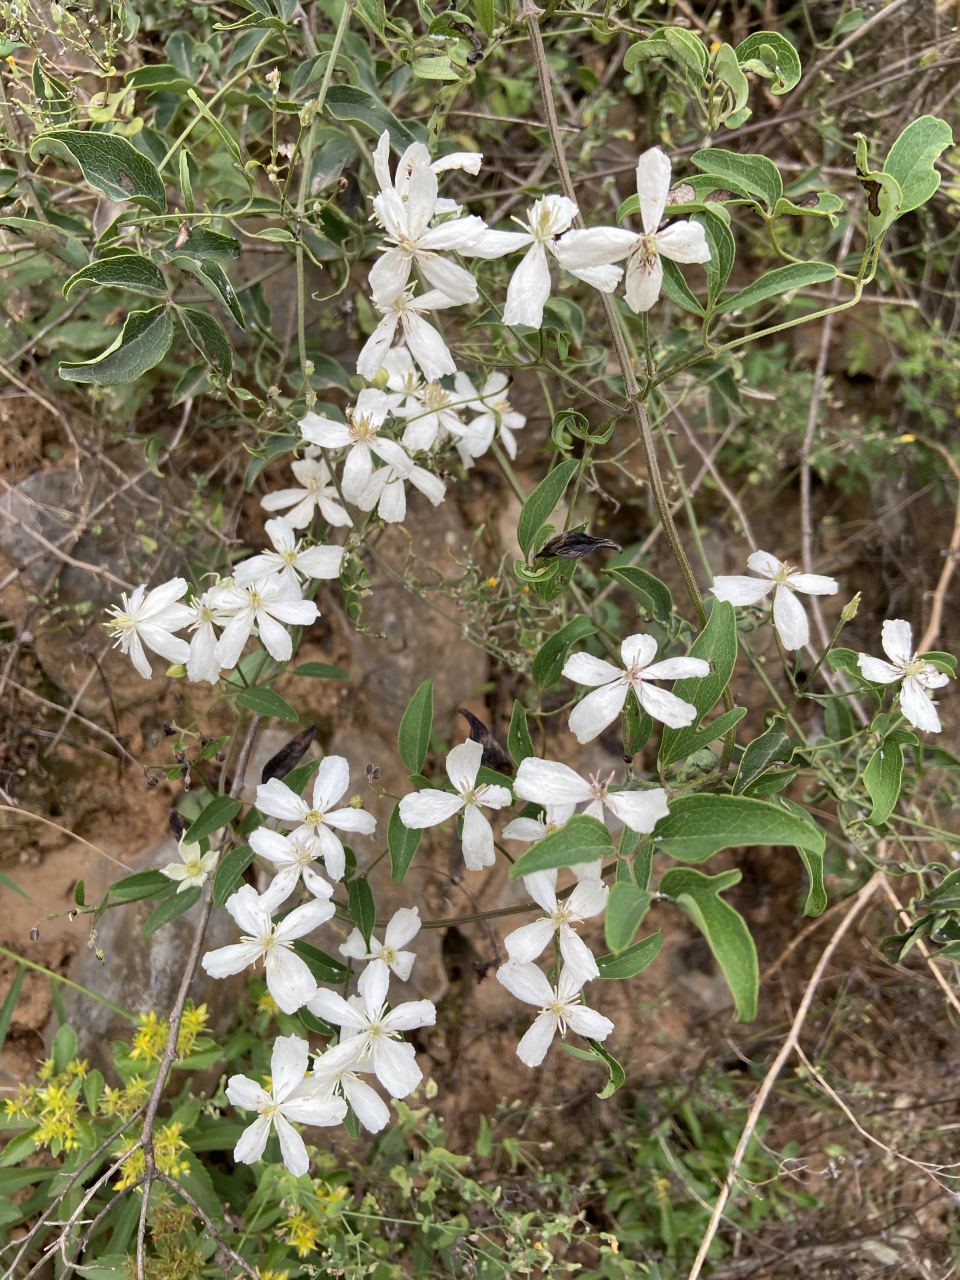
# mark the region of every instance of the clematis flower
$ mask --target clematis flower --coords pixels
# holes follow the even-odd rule
[[[362,1080],[357,1072],[347,1067],[331,1068],[325,1063],[325,1054],[314,1057],[314,1070],[311,1080],[320,1097],[327,1098],[343,1097],[353,1110],[361,1125],[371,1133],[379,1133],[391,1119],[389,1109],[374,1089]]]
[[[542,818],[521,817],[513,819],[504,829],[502,834],[505,839],[528,843],[536,842],[560,828],[575,811],[575,802],[546,806]]]
[[[235,570],[234,581],[241,584],[267,575],[278,574],[283,581],[300,591],[301,579],[331,579],[339,576],[345,548],[333,545],[304,546],[302,542],[297,540],[294,528],[286,518],[279,517],[266,522],[265,530],[274,548],[273,552],[265,552],[243,561]]]
[[[813,595],[831,595],[838,591],[838,583],[832,578],[798,572],[765,551],[755,551],[748,557],[747,564],[759,577],[737,576],[717,576],[711,589],[718,599],[742,606],[760,603],[770,591],[774,591],[773,622],[786,650],[795,650],[803,647],[809,642],[809,625],[805,611],[792,592],[797,591]]]
[[[373,201],[374,209],[387,234],[383,255],[370,270],[369,281],[375,302],[381,306],[391,302],[405,291],[414,262],[429,282],[454,304],[475,302],[478,296],[476,281],[468,271],[441,255],[442,251],[454,250],[469,254],[486,228],[482,219],[475,216],[456,218],[434,227],[429,225],[437,211],[438,183],[437,175],[428,164],[417,162],[410,170],[406,200],[393,189],[383,190]]]
[[[356,504],[361,510],[368,511],[376,508],[380,517],[390,524],[402,521],[406,514],[406,497],[404,482],[408,481],[428,498],[432,505],[437,506],[444,500],[446,491],[443,481],[436,475],[414,464],[407,458],[406,468],[402,471],[394,465],[389,465],[374,471],[366,487],[356,498]]]
[[[402,981],[408,981],[416,956],[415,952],[400,950],[404,945],[412,940],[420,930],[421,924],[418,907],[398,909],[387,924],[382,945],[375,937],[371,936],[369,950],[360,929],[355,928],[344,943],[338,949],[343,956],[363,961],[380,960]]]
[[[512,931],[503,941],[510,960],[524,965],[536,959],[557,935],[561,954],[571,976],[583,983],[599,976],[599,970],[592,952],[574,930],[573,925],[601,913],[606,907],[609,890],[601,881],[590,879],[579,882],[569,896],[560,903],[556,895],[557,873],[555,869],[536,872],[522,878],[531,897],[544,909],[545,917]]]
[[[662,788],[645,790],[612,792],[608,790],[615,773],[602,781],[598,775],[586,780],[574,770],[562,763],[531,756],[521,762],[514,784],[514,792],[522,798],[545,806],[587,802],[584,813],[605,822],[605,808],[632,830],[639,833],[651,833],[657,822],[668,815],[667,792]]]
[[[335,882],[341,880],[345,870],[345,854],[342,842],[331,828],[368,835],[375,831],[376,818],[367,811],[350,807],[334,808],[349,786],[349,764],[342,756],[328,756],[322,760],[316,775],[312,796],[312,805],[277,778],[273,778],[258,786],[256,806],[260,811],[297,827],[301,841],[312,839],[315,850],[322,856],[328,873]]]
[[[195,682],[204,681],[215,685],[220,677],[221,665],[216,656],[217,636],[215,626],[223,627],[231,616],[218,608],[219,588],[213,586],[199,596],[194,597],[189,606],[192,612],[192,619],[188,626],[193,635],[189,645],[189,654],[186,665],[188,679]]]
[[[535,202],[526,213],[526,220],[512,219],[525,229],[521,232],[485,230],[472,252],[472,256],[488,259],[500,258],[530,246],[510,280],[503,315],[505,325],[523,325],[538,329],[542,327],[544,306],[551,294],[552,283],[547,253],[558,256],[559,237],[569,229],[578,212],[578,206],[566,196],[550,194]],[[614,292],[623,274],[622,268],[607,265],[588,265],[582,268],[567,268],[572,274],[606,293]]]
[[[495,861],[495,853],[492,827],[480,807],[499,809],[512,804],[511,790],[504,786],[476,783],[483,752],[482,744],[468,739],[451,750],[446,758],[447,774],[457,794],[439,790],[424,790],[409,794],[400,800],[399,811],[401,820],[408,829],[421,829],[436,825],[463,811],[462,849],[466,866],[469,870],[479,870]]]
[[[466,429],[458,413],[459,398],[436,381],[415,384],[401,404],[394,409],[394,416],[408,420],[402,438],[403,445],[413,453],[426,450],[450,436],[459,437]]]
[[[339,1044],[325,1053],[323,1059],[327,1070],[337,1072],[344,1068],[354,1069],[368,1063],[379,1080],[394,1098],[406,1097],[422,1081],[422,1073],[416,1063],[414,1046],[394,1038],[399,1032],[436,1024],[436,1009],[429,1000],[403,1003],[387,1012],[386,1003],[390,975],[386,964],[375,959],[365,969],[358,982],[359,1002],[349,1002],[337,993],[325,988],[318,989],[307,1007],[314,1015],[341,1027],[344,1037]]]
[[[943,687],[950,682],[950,677],[912,651],[912,631],[909,623],[904,620],[886,620],[883,624],[881,641],[883,649],[890,661],[886,662],[865,654],[859,654],[858,664],[864,678],[875,683],[888,684],[903,680],[899,695],[900,708],[907,721],[916,728],[930,732],[941,732],[941,725],[935,705],[927,690]]]
[[[335,422],[311,411],[300,421],[300,431],[304,439],[324,448],[348,448],[341,479],[342,490],[348,501],[354,502],[367,485],[373,472],[372,454],[376,453],[381,459],[401,470],[410,463],[408,457],[396,442],[380,438],[378,434],[391,407],[391,399],[379,390],[368,388],[359,393],[356,403],[348,413],[348,423]]]
[[[561,674],[580,684],[599,687],[585,697],[573,710],[569,719],[569,727],[581,744],[591,741],[620,714],[630,689],[634,690],[642,708],[652,717],[672,728],[686,727],[696,719],[696,708],[670,692],[650,683],[655,680],[700,677],[710,674],[709,662],[691,657],[675,657],[653,664],[658,645],[652,636],[638,634],[626,638],[621,645],[621,655],[626,671],[621,671],[610,663],[586,653],[576,653],[568,658]]]
[[[272,1126],[276,1128],[284,1164],[297,1178],[308,1172],[309,1160],[303,1140],[290,1122],[326,1127],[340,1123],[346,1114],[346,1102],[341,1098],[316,1096],[314,1081],[305,1078],[308,1062],[308,1042],[296,1036],[276,1038],[271,1057],[271,1088],[269,1092],[256,1082],[242,1075],[231,1076],[226,1087],[226,1096],[233,1105],[257,1114],[257,1119],[244,1131],[234,1150],[234,1160],[252,1165],[262,1157]]]
[[[268,653],[277,661],[287,661],[292,655],[292,639],[283,624],[309,626],[320,614],[315,602],[301,599],[299,586],[292,586],[277,575],[272,575],[219,589],[216,598],[216,607],[231,620],[227,623],[214,651],[215,660],[226,670],[235,667],[250,635],[256,631]]]
[[[356,370],[359,375],[371,382],[375,379],[381,366],[386,362],[399,324],[410,353],[423,370],[425,377],[432,381],[456,371],[454,360],[440,333],[422,317],[422,312],[440,310],[454,304],[440,290],[431,290],[415,298],[410,290],[401,292],[388,302],[375,302],[383,317],[363,347],[357,359]]]
[[[191,887],[201,887],[216,868],[219,854],[215,849],[201,855],[199,843],[185,843],[182,838],[178,845],[179,862],[171,862],[161,869],[161,873],[172,880],[180,882],[177,892],[180,893]]]
[[[321,876],[316,868],[317,844],[310,828],[302,827],[287,836],[262,826],[250,833],[249,844],[255,853],[272,863],[276,870],[274,878],[260,899],[274,910],[293,893],[301,879],[308,890],[315,898],[327,900],[333,896],[333,886]]]
[[[561,971],[557,987],[552,987],[543,973],[533,964],[522,964],[511,960],[498,969],[496,977],[504,987],[519,999],[542,1010],[517,1046],[517,1055],[526,1066],[535,1067],[541,1064],[557,1032],[564,1037],[568,1028],[586,1038],[602,1040],[614,1030],[614,1024],[601,1014],[581,1004],[578,998],[583,984],[565,965]]]
[[[474,176],[478,174],[482,164],[482,152],[459,152],[449,153],[430,163],[428,147],[419,142],[412,143],[402,154],[397,164],[395,178],[391,179],[389,166],[390,146],[389,132],[385,130],[381,136],[374,152],[374,170],[382,193],[392,189],[403,199],[408,195],[410,178],[415,163],[427,164],[436,175],[454,169],[463,170]],[[435,214],[459,211],[459,206],[452,200],[437,199]]]
[[[517,444],[513,433],[523,428],[527,418],[513,409],[508,397],[509,377],[502,371],[496,371],[487,376],[479,392],[466,372],[458,371],[455,377],[455,388],[466,408],[479,414],[468,423],[470,436],[483,443],[483,448],[471,455],[476,458],[486,451],[498,430],[506,452],[511,459],[515,459],[517,454]]]
[[[680,263],[706,263],[711,256],[702,225],[692,221],[679,221],[659,231],[671,183],[672,164],[660,147],[653,147],[640,156],[637,168],[637,186],[643,232],[639,234],[623,228],[603,227],[569,231],[557,245],[556,252],[561,265],[575,273],[627,258],[626,279],[626,301],[633,311],[639,313],[650,311],[660,295],[663,275],[661,256]]]
[[[315,994],[317,984],[309,968],[292,950],[293,942],[333,917],[336,907],[328,900],[315,899],[294,909],[277,925],[271,919],[273,905],[269,898],[261,898],[252,886],[244,885],[225,902],[226,909],[245,933],[240,942],[208,952],[202,958],[201,965],[211,977],[220,978],[239,973],[262,958],[268,990],[283,1013],[293,1014]]]
[[[144,651],[144,645],[159,656],[173,663],[185,663],[189,656],[189,643],[171,633],[193,622],[194,613],[187,605],[179,603],[187,590],[188,583],[183,578],[175,578],[149,591],[145,585],[137,587],[129,598],[125,592],[121,597],[122,604],[109,606],[108,612],[114,616],[105,624],[124,654],[128,654],[138,672],[146,679],[152,678],[152,669]]]
[[[338,495],[325,462],[310,457],[293,462],[291,469],[303,488],[279,490],[266,495],[261,501],[261,506],[267,511],[277,511],[292,507],[285,517],[294,529],[305,528],[312,520],[315,509],[319,509],[322,517],[331,525],[342,527],[352,524],[351,518],[340,503]]]

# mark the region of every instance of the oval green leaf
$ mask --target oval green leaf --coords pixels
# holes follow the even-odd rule
[[[259,687],[242,689],[237,695],[237,700],[240,705],[262,716],[266,716],[296,723],[299,719],[298,713],[281,697],[270,689]]]
[[[81,169],[86,180],[110,199],[116,201],[129,201],[161,213],[166,207],[165,188],[156,167],[127,140],[117,134],[63,129],[40,135],[30,145],[30,159],[37,160],[41,154],[49,153],[64,161],[76,163]]]
[[[134,311],[129,313],[119,336],[109,348],[93,360],[81,362],[63,362],[57,368],[62,380],[110,386],[134,381],[159,363],[166,355],[172,343],[174,328],[166,307],[162,305],[147,311]]]
[[[532,872],[574,865],[583,862],[591,862],[613,854],[614,848],[612,837],[604,824],[596,818],[584,814],[572,816],[562,827],[541,839],[517,860],[510,870],[510,879],[517,879]]]

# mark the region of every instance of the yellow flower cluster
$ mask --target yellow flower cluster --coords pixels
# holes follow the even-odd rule
[[[179,1122],[172,1121],[155,1131],[153,1139],[154,1154],[157,1170],[175,1179],[189,1170],[189,1164],[181,1158],[188,1145],[180,1138],[181,1128]],[[135,1184],[145,1173],[145,1156],[142,1148],[135,1148],[138,1138],[134,1135],[129,1135],[124,1138],[121,1146],[115,1152],[115,1156],[121,1156],[128,1152],[132,1153],[123,1165],[120,1178],[114,1186],[114,1190],[122,1190]]]
[[[166,1046],[169,1033],[169,1022],[158,1017],[152,1009],[148,1014],[139,1014],[140,1024],[133,1038],[130,1057],[150,1062],[159,1061]],[[196,1008],[188,1001],[182,1015],[177,1041],[177,1059],[180,1063],[192,1053],[198,1038],[205,1028],[208,1019],[207,1006],[203,1004]]]
[[[38,1146],[49,1146],[55,1156],[62,1151],[71,1151],[78,1148],[79,1092],[87,1072],[87,1062],[75,1059],[68,1063],[62,1072],[55,1073],[53,1059],[46,1059],[38,1072],[39,1085],[19,1085],[16,1096],[5,1101],[5,1110],[8,1115],[37,1124],[38,1128],[31,1136]]]
[[[115,1116],[128,1120],[148,1098],[153,1084],[142,1077],[137,1076],[132,1078],[125,1087],[115,1089],[109,1086],[105,1086],[99,1105],[103,1114],[111,1117]]]
[[[323,1229],[300,1205],[293,1207],[286,1219],[282,1220],[279,1226],[289,1244],[296,1248],[299,1257],[303,1258],[315,1251]]]

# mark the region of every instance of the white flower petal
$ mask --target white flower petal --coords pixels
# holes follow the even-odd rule
[[[267,783],[257,785],[256,807],[264,814],[292,822],[301,822],[308,810],[308,806],[303,799],[277,778],[270,778]]]
[[[348,1075],[343,1078],[342,1085],[345,1095],[362,1126],[370,1132],[378,1133],[386,1126],[390,1118],[390,1110],[373,1088],[355,1076]]]
[[[285,1165],[296,1177],[306,1174],[309,1168],[309,1158],[303,1140],[282,1113],[277,1113],[274,1117],[274,1122],[280,1145],[282,1158]]]
[[[884,651],[893,663],[902,667],[908,664],[912,656],[912,630],[908,621],[897,619],[887,620],[883,623],[881,642]]]
[[[623,671],[604,660],[584,652],[572,654],[568,658],[562,670],[563,676],[577,683],[590,686],[604,685],[622,678]]]
[[[401,948],[411,941],[419,932],[422,924],[417,906],[412,908],[399,908],[391,918],[387,925],[384,937],[385,945],[395,948]]]
[[[233,1105],[238,1106],[248,1111],[257,1111],[273,1102],[271,1096],[256,1082],[242,1075],[233,1075],[228,1081],[225,1092],[228,1099]]]
[[[626,792],[608,793],[606,799],[607,807],[630,829],[639,833],[651,833],[657,822],[668,815],[667,792],[661,788],[647,790]]]
[[[658,251],[662,256],[679,263],[706,263],[712,258],[703,227],[695,221],[678,221],[657,234],[656,241]]]
[[[637,666],[642,667],[648,666],[656,656],[657,650],[657,642],[654,637],[646,634],[637,633],[624,639],[620,646],[621,658],[625,667]]]
[[[751,553],[747,560],[748,567],[756,573],[773,581],[781,567],[781,562],[770,553],[759,550]]]
[[[547,1006],[554,998],[554,991],[543,972],[532,964],[519,964],[513,960],[499,967],[496,974],[498,981],[512,994],[521,1001],[541,1008]]]
[[[279,947],[275,950],[273,963],[265,966],[266,979],[268,990],[282,1012],[293,1015],[317,992],[317,984],[307,965],[291,951]]]
[[[524,1064],[532,1068],[541,1064],[552,1042],[557,1030],[557,1018],[551,1013],[545,1011],[540,1013],[517,1045],[517,1055]]]
[[[262,950],[257,943],[242,943],[231,945],[208,952],[202,957],[201,966],[213,978],[224,978],[241,972],[260,958]]]
[[[234,1160],[238,1163],[254,1164],[261,1159],[270,1133],[271,1125],[270,1117],[260,1115],[243,1133],[237,1143],[233,1153]]]
[[[605,266],[627,257],[638,243],[638,236],[634,233],[621,228],[605,227],[596,227],[591,229],[569,231],[555,244],[555,252],[559,262],[566,269],[579,271],[584,269]]]
[[[569,1027],[582,1037],[599,1040],[604,1040],[615,1028],[611,1021],[596,1011],[579,1004],[568,1006],[567,1015],[567,1020]]]
[[[655,305],[661,293],[663,272],[659,255],[648,261],[641,253],[635,253],[630,258],[627,265],[625,294],[628,305],[637,314],[645,313]]]
[[[781,585],[775,589],[773,609],[773,621],[782,643],[787,652],[803,648],[809,642],[809,624],[803,607],[792,592],[789,587]]]
[[[462,846],[465,865],[468,870],[476,871],[495,862],[493,831],[489,821],[476,804],[467,804],[464,811]]]
[[[928,732],[940,732],[942,727],[934,704],[916,677],[909,677],[903,681],[899,699],[900,707],[907,721],[916,728]]]
[[[402,321],[405,338],[411,353],[416,360],[428,382],[438,381],[442,377],[456,372],[456,366],[452,356],[440,332],[414,311],[409,309],[403,312]]]
[[[719,600],[729,602],[737,606],[746,606],[756,604],[763,600],[773,586],[773,582],[767,578],[732,575],[733,576],[717,575],[710,589]]]
[[[286,1037],[278,1037],[274,1043],[271,1060],[271,1077],[273,1097],[277,1102],[281,1102],[291,1094],[303,1080],[309,1064],[307,1040],[293,1035]]]
[[[593,953],[569,925],[563,925],[559,931],[559,942],[561,954],[567,968],[574,977],[582,983],[593,980],[599,976],[599,970]]]
[[[663,216],[670,187],[672,168],[671,162],[659,146],[654,146],[640,155],[637,166],[636,177],[642,224],[645,232],[649,234],[655,233]]]
[[[513,931],[504,938],[504,946],[510,959],[518,964],[526,965],[539,957],[551,941],[556,931],[555,922],[547,916]]]
[[[404,796],[400,801],[399,813],[402,823],[410,829],[422,829],[436,825],[451,817],[463,808],[464,802],[460,796],[437,790],[429,791],[425,790]]]
[[[469,739],[451,749],[446,758],[445,765],[448,777],[456,789],[462,793],[474,787],[482,759],[483,750],[480,743]]]
[[[858,657],[858,663],[862,676],[873,683],[890,684],[900,679],[903,673],[901,669],[874,657],[861,653]]]
[[[422,1073],[416,1062],[415,1050],[411,1044],[380,1038],[374,1042],[373,1057],[374,1070],[379,1081],[394,1098],[403,1098],[413,1091],[423,1079]]]
[[[793,573],[787,578],[786,583],[793,590],[812,595],[831,595],[837,593],[840,585],[834,579],[819,575],[800,573]]]
[[[672,728],[680,728],[689,726],[697,720],[698,714],[695,706],[686,702],[671,692],[642,681],[637,688],[638,699],[643,709],[655,719]]]
[[[551,293],[552,281],[543,243],[533,243],[510,279],[503,315],[503,323],[507,325],[525,325],[537,329],[541,328],[543,321],[543,308]]]
[[[516,795],[526,800],[546,805],[557,804],[574,804],[590,800],[592,796],[591,786],[575,770],[560,762],[545,760],[532,756],[521,761],[513,787]]]
[[[630,687],[625,680],[617,680],[590,693],[572,710],[568,723],[570,730],[581,744],[585,744],[598,736],[622,711]]]
[[[706,660],[686,656],[667,659],[651,665],[642,672],[644,678],[659,679],[702,678],[710,674],[710,664]]]

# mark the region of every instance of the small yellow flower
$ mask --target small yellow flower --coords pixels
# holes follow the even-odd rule
[[[279,1224],[288,1243],[297,1249],[298,1256],[303,1258],[316,1250],[322,1229],[319,1225],[310,1221],[306,1210],[299,1206],[295,1206],[291,1211],[289,1216]]]
[[[916,436],[911,433],[905,433],[899,436],[899,443],[912,443],[916,441]]]
[[[486,586],[490,588],[495,588],[498,584],[498,580],[495,576],[490,576],[486,581]]]
[[[168,1176],[175,1178],[188,1171],[190,1165],[181,1159],[182,1153],[187,1150],[187,1145],[180,1137],[181,1127],[179,1122],[173,1121],[155,1131],[153,1141],[156,1168]],[[145,1156],[142,1148],[133,1149],[139,1138],[132,1134],[126,1136],[115,1154],[122,1155],[127,1152],[131,1153],[123,1167],[120,1180],[114,1185],[114,1190],[122,1190],[136,1183],[145,1174]]]

